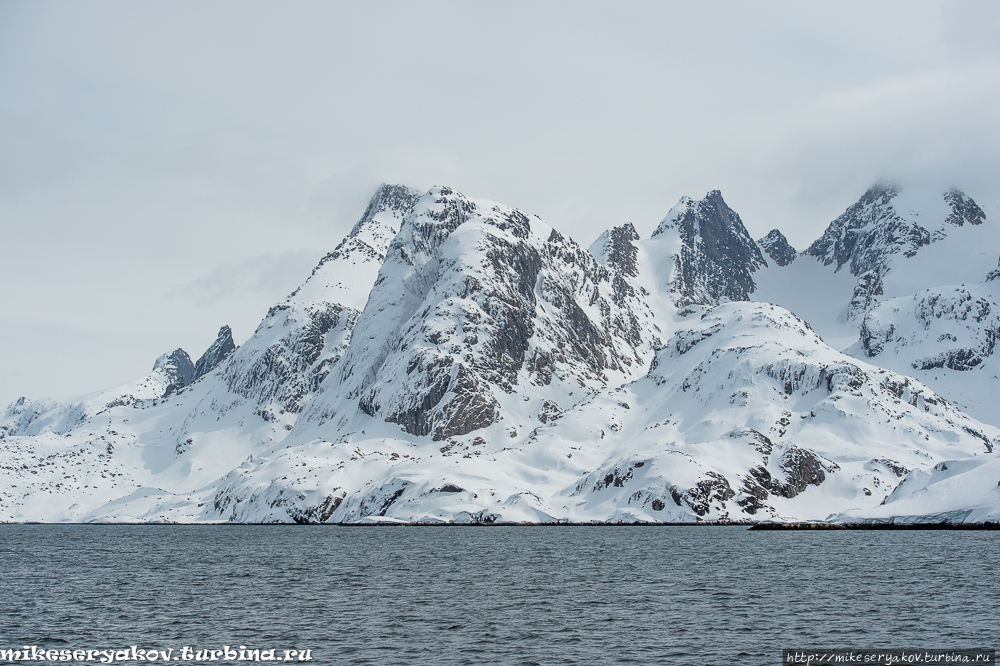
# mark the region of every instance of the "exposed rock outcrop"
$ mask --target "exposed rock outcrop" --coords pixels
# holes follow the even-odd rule
[[[912,257],[919,248],[932,242],[930,232],[915,222],[901,216],[893,205],[893,199],[900,193],[900,187],[888,181],[880,181],[867,190],[863,196],[830,224],[822,236],[805,250],[804,254],[820,258],[826,265],[835,264],[838,271],[846,264],[853,275],[859,276],[870,271],[880,275],[886,271],[890,256],[897,253]]]
[[[982,364],[984,359],[994,354],[1000,334],[1000,305],[994,301],[992,293],[981,285],[955,287],[926,290],[910,296],[887,300],[866,314],[860,329],[860,345],[866,357],[875,358],[890,352],[894,355],[904,355],[913,370],[927,370],[943,368],[959,371],[971,370]]]
[[[794,258],[794,249],[775,231],[756,244],[716,191],[698,203],[684,198],[648,240],[627,224],[608,231],[587,252],[536,217],[440,186],[420,196],[407,188],[384,185],[352,231],[289,298],[271,308],[248,341],[237,349],[227,326],[195,365],[181,349],[163,356],[149,375],[71,404],[20,399],[0,416],[0,521],[230,521],[319,523],[395,521],[441,523],[821,520],[838,511],[873,513],[917,505],[925,515],[944,508],[979,516],[996,515],[996,459],[1000,430],[970,417],[918,379],[946,375],[988,390],[995,375],[1000,309],[992,282],[930,289],[905,299],[888,298],[922,269],[917,261],[894,273],[921,236],[910,222],[931,220],[931,243],[991,237],[973,202],[955,191],[933,201],[931,214],[884,188],[846,220],[820,262],[798,258],[792,268],[762,268]],[[854,323],[841,315],[856,280],[851,308],[865,315],[854,359],[827,346],[807,322],[776,304],[739,302],[761,285],[757,298],[786,283],[807,299],[830,283],[834,270],[857,260],[860,273],[836,275],[837,322],[850,333]],[[993,267],[993,254],[958,252],[940,244],[928,255],[977,258],[963,272],[978,280]],[[867,355],[902,363],[902,375],[865,362]],[[976,507],[962,499],[973,485]]]
[[[588,250],[602,265],[614,267],[624,275],[630,277],[638,276],[637,256],[638,252],[635,242],[641,238],[631,223],[627,224],[605,231]]]
[[[944,198],[950,206],[952,212],[944,219],[947,223],[960,227],[967,223],[971,225],[981,225],[986,219],[984,211],[980,208],[972,198],[967,196],[964,192],[953,187],[944,194]]]

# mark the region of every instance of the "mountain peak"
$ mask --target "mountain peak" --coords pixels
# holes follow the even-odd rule
[[[363,308],[391,241],[399,231],[404,217],[411,212],[422,194],[416,190],[400,185],[382,184],[372,197],[364,213],[347,236],[329,253],[321,259],[307,280],[288,297],[288,302],[306,302],[339,304],[358,310]]]
[[[510,427],[529,417],[520,411],[503,413],[516,392],[535,422],[542,391],[554,402],[566,400],[575,391],[600,389],[613,377],[630,376],[643,368],[652,350],[651,335],[644,336],[635,312],[644,312],[632,287],[573,242],[541,221],[511,207],[486,200],[470,199],[446,187],[432,188],[417,204],[391,245],[367,306],[357,321],[350,347],[323,389],[332,400],[317,401],[305,417],[311,423],[359,412],[400,426],[408,434],[440,440],[487,428],[506,418]],[[623,226],[613,236],[627,238],[635,231]]]
[[[872,271],[884,276],[894,255],[901,254],[912,258],[920,248],[945,237],[949,226],[980,225],[985,221],[985,214],[973,199],[954,186],[944,193],[943,198],[948,207],[943,209],[931,199],[921,198],[921,192],[907,193],[901,198],[902,188],[889,180],[880,180],[870,187],[859,200],[831,223],[822,235],[803,253],[819,258],[826,265],[835,263],[838,271],[847,264],[852,275],[859,276]],[[903,201],[914,196],[914,202]]]
[[[411,210],[416,202],[423,195],[420,191],[403,185],[382,183],[372,197],[364,213],[350,233],[348,237],[355,237],[362,233],[380,213],[402,213],[402,217]]]
[[[300,290],[275,305],[247,340],[237,349],[226,325],[195,365],[181,348],[159,357],[151,374],[72,403],[21,400],[0,414],[0,522],[506,522],[813,520],[848,510],[867,518],[921,492],[929,475],[953,474],[951,487],[939,483],[936,497],[909,513],[882,514],[884,518],[940,519],[941,511],[956,509],[955,520],[996,520],[1000,430],[963,414],[919,381],[870,364],[864,358],[878,358],[947,387],[994,422],[1000,312],[993,283],[976,284],[997,265],[993,230],[982,224],[976,205],[957,189],[903,191],[886,181],[870,188],[831,233],[832,258],[864,272],[833,274],[833,267],[798,258],[793,268],[759,272],[768,253],[778,264],[796,255],[777,229],[755,243],[718,190],[699,200],[683,197],[651,238],[641,239],[629,223],[607,230],[588,252],[537,217],[444,187],[423,193],[383,184],[350,234],[322,261]],[[818,314],[855,358],[829,347],[806,321],[776,303],[794,301],[796,310],[814,319]],[[911,262],[893,254],[913,249],[909,231],[940,243]],[[849,288],[856,284],[848,310],[866,313],[860,327],[842,315]],[[947,487],[963,490],[945,506],[940,497]]]
[[[178,348],[173,351],[162,355],[156,359],[153,368],[154,372],[159,369],[166,375],[174,389],[179,389],[190,384],[194,380],[195,367],[187,353],[182,348]]]
[[[232,331],[228,325],[224,325],[220,329],[216,339],[198,360],[194,367],[193,380],[196,380],[210,372],[223,360],[237,348],[232,337]]]
[[[914,221],[902,216],[893,204],[893,200],[902,190],[891,181],[881,180],[870,187],[857,202],[853,204],[830,224],[821,237],[806,249],[804,253],[818,258],[828,265],[835,263],[838,271],[845,265],[849,265],[851,274],[858,276],[871,271],[881,274],[887,270],[890,256],[901,252],[908,257],[914,256],[919,248],[932,242],[929,231]]]
[[[627,223],[605,231],[591,246],[588,251],[600,264],[614,267],[629,276],[634,277],[638,275],[638,269],[636,263],[638,252],[634,242],[641,239],[631,223]]]
[[[951,208],[951,213],[945,218],[945,222],[960,227],[967,223],[971,225],[981,225],[985,220],[985,213],[974,200],[956,187],[951,187],[944,195],[945,200]]]
[[[902,188],[893,180],[885,178],[880,178],[871,186],[867,190],[863,198],[867,197],[872,199],[877,198],[886,198],[890,199],[895,197],[901,192]]]
[[[684,196],[671,210],[654,232],[653,239],[676,233],[681,244],[681,249],[675,260],[674,274],[671,284],[675,305],[682,306],[692,304],[717,304],[721,302],[747,300],[756,287],[751,274],[767,264],[757,245],[749,235],[738,214],[727,205],[718,189],[707,193],[704,199],[696,201]]]
[[[791,263],[797,255],[795,248],[790,245],[784,235],[777,229],[773,229],[765,236],[757,241],[767,255],[779,266],[785,266]]]

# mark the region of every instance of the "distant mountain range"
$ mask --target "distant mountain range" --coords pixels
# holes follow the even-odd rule
[[[630,224],[607,230],[586,250],[532,214],[440,186],[423,193],[397,185],[380,186],[354,229],[289,297],[271,308],[249,340],[238,348],[227,325],[196,363],[181,348],[160,356],[147,376],[72,403],[21,398],[0,414],[0,522],[398,522],[441,523],[869,520],[977,522],[1000,519],[1000,304],[1000,234],[974,200],[955,188],[943,193],[908,190],[877,182],[801,253],[777,229],[755,242],[718,190],[697,201],[684,196],[646,240]]]

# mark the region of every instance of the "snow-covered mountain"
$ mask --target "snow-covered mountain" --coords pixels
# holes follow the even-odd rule
[[[232,337],[232,332],[229,326],[223,326],[220,330],[216,339],[198,360],[194,365],[193,372],[192,381],[199,379],[210,372],[216,367],[227,357],[237,349]]]
[[[848,317],[860,316],[867,312],[884,293],[883,279],[904,259],[912,259],[922,247],[946,238],[951,227],[961,227],[966,224],[981,225],[985,219],[984,213],[974,201],[956,188],[949,189],[937,202],[912,201],[893,183],[882,181],[870,188],[861,199],[830,224],[825,233],[803,253],[820,259],[824,265],[835,264],[838,271],[846,265],[858,281],[848,308]]]
[[[799,256],[777,229],[755,243],[717,190],[698,201],[684,197],[646,240],[630,225],[609,229],[586,251],[535,216],[438,186],[425,193],[383,184],[353,230],[287,299],[271,308],[249,339],[237,348],[227,326],[195,364],[182,349],[163,355],[147,377],[70,404],[20,399],[0,416],[0,520],[82,521],[433,522],[784,520],[902,516],[915,521],[945,513],[958,521],[1000,517],[1000,496],[986,485],[1000,445],[996,419],[977,420],[953,405],[941,373],[981,376],[987,403],[996,395],[994,349],[998,327],[994,271],[1000,240],[975,202],[956,190],[923,200],[880,182]],[[972,273],[958,251],[992,252],[989,268],[958,287],[937,278]],[[963,501],[948,495],[953,487],[964,487]]]
[[[996,313],[1000,312],[998,284],[987,279],[996,269],[1000,232],[971,197],[954,187],[942,193],[903,189],[887,181],[875,184],[828,227],[822,236],[789,265],[773,265],[753,276],[760,287],[752,299],[780,304],[804,318],[833,346],[859,358],[919,378],[956,405],[983,420],[1000,426],[1000,414],[995,406],[1000,390],[1000,359],[995,359]]]
[[[303,416],[306,423],[352,420],[358,413],[398,424],[407,434],[441,440],[498,424],[531,418],[544,400],[565,406],[569,395],[620,382],[644,372],[657,339],[648,325],[653,315],[635,291],[573,242],[538,219],[493,202],[471,199],[446,188],[434,188],[418,202],[391,244],[351,342],[315,407]]]

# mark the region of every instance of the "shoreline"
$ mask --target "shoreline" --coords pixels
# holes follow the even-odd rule
[[[1000,522],[987,521],[976,523],[926,522],[863,522],[841,523],[813,522],[761,522],[757,523],[705,521],[697,522],[630,522],[610,523],[606,522],[504,523],[451,523],[382,521],[339,523],[247,523],[220,522],[216,523],[152,522],[28,522],[5,522],[0,525],[69,526],[136,526],[159,527],[186,526],[211,527],[233,527],[256,526],[282,527],[289,526],[299,527],[400,528],[444,527],[449,528],[532,527],[692,527],[743,527],[749,531],[833,531],[856,530],[1000,530]]]
[[[790,531],[813,530],[1000,530],[1000,522],[985,521],[978,523],[959,523],[937,522],[909,523],[877,522],[833,523],[814,523],[804,522],[782,523],[756,523],[748,529],[758,531]]]

